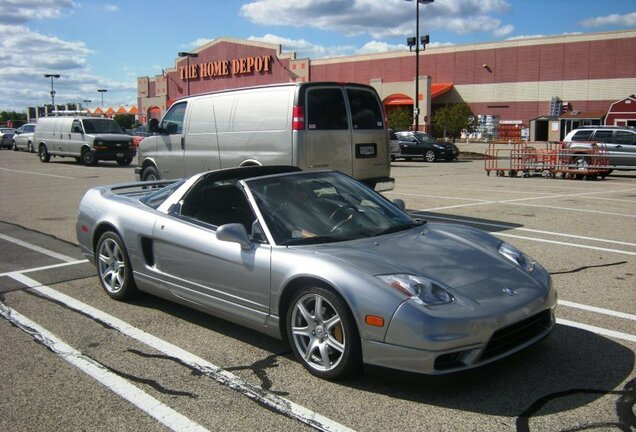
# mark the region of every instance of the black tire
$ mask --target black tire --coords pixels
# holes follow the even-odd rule
[[[38,155],[41,162],[46,163],[50,161],[51,156],[48,152],[46,145],[42,144],[41,144],[39,148]]]
[[[424,160],[431,163],[436,161],[437,158],[434,150],[430,149],[431,150],[426,150],[423,155]]]
[[[292,299],[287,310],[286,327],[289,343],[297,359],[311,374],[324,379],[331,380],[341,379],[361,370],[361,347],[360,338],[356,324],[346,304],[342,298],[328,289],[321,287],[307,287],[299,290]],[[316,304],[321,312],[316,313]]]
[[[117,164],[121,166],[129,166],[131,163],[133,159],[133,158],[129,156],[121,159],[117,159]]]
[[[35,149],[32,142],[30,140],[27,145],[27,151],[30,153],[35,153]]]
[[[141,179],[143,181],[151,181],[160,180],[160,178],[159,174],[157,170],[154,166],[149,166],[142,170]]]
[[[18,151],[17,145],[16,145],[15,141],[12,141],[12,150],[14,151]]]
[[[88,149],[84,149],[81,154],[81,159],[84,164],[88,166],[93,166],[97,165],[98,161],[97,157],[95,155],[92,151]]]
[[[106,231],[100,238],[97,245],[95,253],[95,261],[100,282],[102,287],[111,298],[118,300],[126,300],[137,294],[137,288],[134,281],[132,273],[132,269],[127,252],[119,235],[111,231]]]

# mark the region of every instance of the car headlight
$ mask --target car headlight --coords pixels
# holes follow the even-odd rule
[[[535,261],[531,258],[510,244],[502,241],[500,244],[498,249],[499,253],[520,267],[529,272],[533,272],[535,265]]]
[[[449,292],[429,279],[422,276],[407,274],[391,274],[389,275],[382,275],[376,276],[381,280],[410,298],[425,305],[438,305],[453,302],[454,298]]]

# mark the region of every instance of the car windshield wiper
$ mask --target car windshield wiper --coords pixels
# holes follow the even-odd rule
[[[311,236],[313,237],[308,237],[294,238],[281,243],[279,244],[287,246],[291,245],[312,244],[326,243],[347,240],[339,237],[329,236]]]
[[[389,227],[374,234],[373,236],[379,236],[406,230],[410,229],[414,227],[423,225],[426,221],[417,221],[415,222],[403,223]]]

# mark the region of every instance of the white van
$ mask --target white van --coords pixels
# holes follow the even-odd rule
[[[49,162],[51,156],[74,157],[78,162],[82,162],[87,165],[96,165],[99,160],[115,160],[120,166],[129,166],[136,154],[136,150],[132,143],[132,137],[124,133],[118,123],[111,119],[105,118],[55,116],[38,118],[33,140],[38,152],[41,162]]]
[[[354,177],[379,190],[393,190],[395,180],[390,177],[390,155],[383,108],[377,93],[372,87],[358,84],[324,83],[311,82],[282,84],[223,91],[184,98],[175,102],[166,113],[159,124],[156,120],[150,126],[155,135],[144,139],[139,146],[139,166],[135,170],[137,180],[148,180],[178,178],[198,172],[222,168],[255,165],[294,165],[304,169],[336,169]]]

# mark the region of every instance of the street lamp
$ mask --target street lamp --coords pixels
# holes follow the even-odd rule
[[[102,109],[104,105],[104,99],[103,101],[104,95],[104,93],[108,91],[107,89],[100,89],[96,90],[100,93],[101,93],[101,105]]]
[[[198,53],[186,52],[178,52],[178,56],[181,57],[185,57],[186,59],[187,64],[186,75],[185,75],[187,82],[187,94],[189,97],[190,93],[190,81],[189,77],[190,71],[189,58],[194,58],[198,57]]]
[[[50,93],[52,101],[52,108],[55,112],[56,109],[54,100],[55,94],[54,86],[53,81],[54,78],[60,78],[61,74],[44,74],[45,79],[46,78],[50,78],[51,80],[51,89]]]
[[[413,46],[415,46],[416,57],[415,80],[415,97],[414,120],[414,129],[415,131],[419,130],[419,60],[420,42],[423,46],[423,50],[425,49],[425,45],[429,42],[429,35],[422,36],[421,41],[419,34],[419,4],[429,4],[434,2],[434,0],[415,0],[416,8],[416,38],[411,37],[407,38],[407,42],[410,51]],[[414,0],[405,0],[409,2]]]

